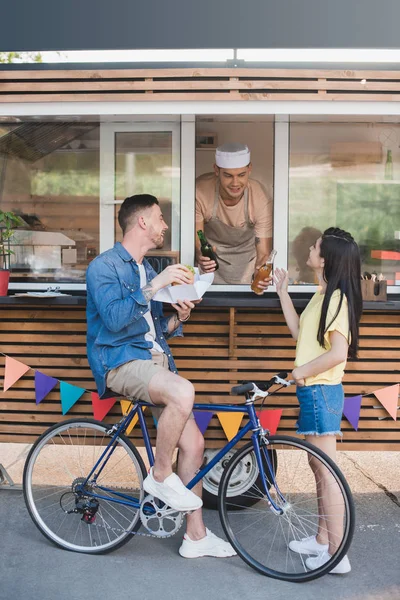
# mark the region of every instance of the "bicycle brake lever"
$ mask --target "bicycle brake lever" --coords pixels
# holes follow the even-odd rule
[[[287,387],[293,384],[295,382],[292,380],[287,380],[283,379],[277,375],[277,376],[274,377],[276,383],[284,386]]]

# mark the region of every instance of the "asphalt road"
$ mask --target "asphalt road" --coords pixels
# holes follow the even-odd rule
[[[173,538],[162,540],[137,537],[117,551],[103,556],[90,556],[68,552],[57,548],[45,539],[32,523],[25,507],[21,491],[0,489],[0,600],[26,599],[35,600],[87,600],[91,598],[98,600],[120,598],[151,600],[260,600],[313,599],[390,600],[400,600],[400,492],[376,486],[376,490],[355,494],[357,521],[355,536],[349,554],[353,571],[346,576],[328,575],[315,581],[303,584],[286,583],[260,576],[237,557],[226,559],[205,558],[193,560],[182,559],[177,552],[181,539],[181,531]],[[205,522],[215,533],[222,534],[217,512],[205,511]]]

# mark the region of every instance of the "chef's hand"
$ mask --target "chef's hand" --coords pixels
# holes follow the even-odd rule
[[[202,273],[210,273],[215,271],[216,269],[216,262],[208,257],[206,257],[200,254],[197,255],[197,260],[199,268]],[[213,251],[216,252],[216,248],[217,247],[213,246]]]
[[[260,289],[261,290],[264,292],[272,282],[272,277],[269,276],[264,279],[260,280],[257,285]],[[253,278],[255,278],[259,270],[260,269],[256,268],[253,275]]]

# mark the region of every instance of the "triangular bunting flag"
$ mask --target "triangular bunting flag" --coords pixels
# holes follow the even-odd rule
[[[85,392],[86,390],[60,380],[60,391],[62,410],[62,414],[65,415]]]
[[[282,413],[282,409],[266,409],[268,410],[263,410],[257,413],[261,426],[265,429],[270,431],[271,435],[275,435],[278,428]]]
[[[94,392],[91,393],[93,415],[96,420],[102,421],[111,409],[116,402],[116,398],[108,398],[103,400],[99,398],[98,394]]]
[[[214,412],[204,411],[194,411],[193,414],[194,414],[194,418],[199,429],[203,435],[207,429],[212,417],[213,417]]]
[[[358,431],[358,426],[361,406],[362,398],[361,394],[353,397],[347,398],[344,399],[344,403],[343,414],[347,419],[355,430]]]
[[[397,410],[400,384],[396,384],[373,392],[376,397],[393,419],[396,420],[397,416]]]
[[[35,392],[36,404],[39,404],[57,384],[58,380],[52,377],[48,376],[44,374],[39,371],[35,371]]]
[[[4,389],[5,392],[28,371],[30,367],[6,355],[5,362]]]
[[[227,438],[229,442],[237,433],[239,429],[241,422],[243,418],[243,413],[235,412],[230,413],[228,412],[218,412],[217,415]]]
[[[120,402],[122,413],[125,417],[127,415],[133,403],[129,400],[121,400]],[[136,413],[126,430],[126,435],[129,435],[133,428],[134,428],[138,421],[138,414]],[[142,409],[143,413],[146,407],[144,407],[143,405]]]

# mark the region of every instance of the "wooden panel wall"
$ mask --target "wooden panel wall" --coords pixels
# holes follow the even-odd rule
[[[172,340],[171,346],[181,375],[191,380],[196,387],[197,401],[229,403],[233,399],[229,394],[231,386],[245,379],[265,380],[281,369],[291,371],[294,355],[294,343],[289,334],[280,311],[272,310],[198,307],[185,329],[185,337]],[[86,356],[86,325],[84,308],[47,306],[17,306],[2,307],[0,325],[0,351],[46,374],[87,389],[95,389]],[[359,360],[349,362],[345,380],[346,395],[366,394],[400,381],[400,325],[399,312],[364,312],[361,328],[361,347]],[[0,392],[0,441],[31,442],[52,423],[78,415],[92,416],[90,394],[86,392],[66,417],[62,417],[59,391],[58,387],[40,404],[36,407],[34,389],[34,371],[31,370],[6,392]],[[400,450],[400,422],[391,419],[372,395],[363,399],[359,429],[356,433],[347,421],[343,420],[344,440],[340,447],[344,449],[377,449]],[[293,387],[268,400],[268,407],[284,407],[279,432],[293,435],[298,409]],[[212,420],[206,435],[208,448],[218,446],[225,438],[216,416]],[[118,402],[105,420],[110,423],[120,417],[120,407]],[[153,420],[149,413],[147,420],[154,436]],[[4,357],[1,357],[0,379],[4,371]],[[131,434],[135,440],[139,436],[136,427]]]
[[[59,70],[0,71],[0,102],[102,101],[139,101],[236,100],[267,100],[398,101],[400,97],[400,73],[395,71],[326,70],[312,69],[189,68],[170,69]]]

